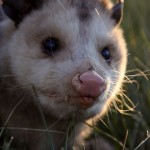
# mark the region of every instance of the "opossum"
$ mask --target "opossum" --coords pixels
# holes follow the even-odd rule
[[[124,79],[127,61],[127,49],[122,30],[119,26],[122,19],[123,9],[123,1],[119,1],[114,6],[110,0],[18,0],[2,0],[3,18],[0,22],[0,115],[2,122],[1,126],[5,128],[8,137],[13,137],[12,146],[20,150],[24,149],[29,150],[49,150],[53,149],[57,150],[61,149],[78,149],[84,143],[83,136],[84,132],[90,130],[85,124],[87,120],[89,125],[94,120],[96,120],[106,112],[110,103],[119,92]]]

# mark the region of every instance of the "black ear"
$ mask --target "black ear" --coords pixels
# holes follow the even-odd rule
[[[119,0],[119,1],[112,9],[112,16],[111,16],[115,21],[115,22],[117,25],[121,23],[123,16],[123,7],[124,5],[123,0]]]
[[[40,7],[42,2],[42,0],[2,0],[2,7],[6,15],[15,22],[16,25],[20,23],[24,17],[34,9],[36,9]]]

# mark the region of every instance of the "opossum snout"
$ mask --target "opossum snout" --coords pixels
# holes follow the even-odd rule
[[[80,94],[81,97],[90,97],[94,99],[95,99],[100,95],[103,93],[106,88],[107,84],[106,85],[106,80],[101,77],[97,72],[92,70],[93,71],[89,71],[82,73],[84,74],[79,74],[75,76],[72,80],[72,84],[77,93]]]

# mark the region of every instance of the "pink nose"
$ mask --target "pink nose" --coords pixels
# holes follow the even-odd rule
[[[76,75],[72,80],[72,84],[76,91],[83,97],[88,97],[95,98],[102,94],[106,88],[106,82],[97,72],[93,71],[88,71],[80,75]]]

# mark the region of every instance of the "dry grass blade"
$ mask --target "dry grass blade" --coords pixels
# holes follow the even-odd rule
[[[85,122],[85,124],[94,129],[95,131],[96,132],[101,134],[112,140],[116,143],[121,147],[125,149],[123,150],[127,150],[125,146],[124,148],[124,144],[121,142],[117,140],[119,139],[117,139],[113,136],[103,131],[99,128],[95,126],[93,126]]]
[[[128,134],[128,130],[127,130],[124,142],[124,145],[122,150],[125,150],[125,146],[127,141]]]
[[[34,86],[32,86],[33,93],[35,97],[37,100],[37,105],[40,112],[41,118],[46,131],[48,143],[50,149],[48,150],[54,150],[55,149],[52,141],[52,136],[48,129],[46,121],[42,110],[40,102],[39,97]]]
[[[143,144],[149,140],[150,140],[150,135],[148,131],[147,133],[147,138],[142,141],[134,150],[138,150]]]
[[[12,143],[14,138],[12,136],[11,138],[8,142],[6,141],[5,141],[3,146],[2,149],[3,150],[10,150],[10,147]]]

